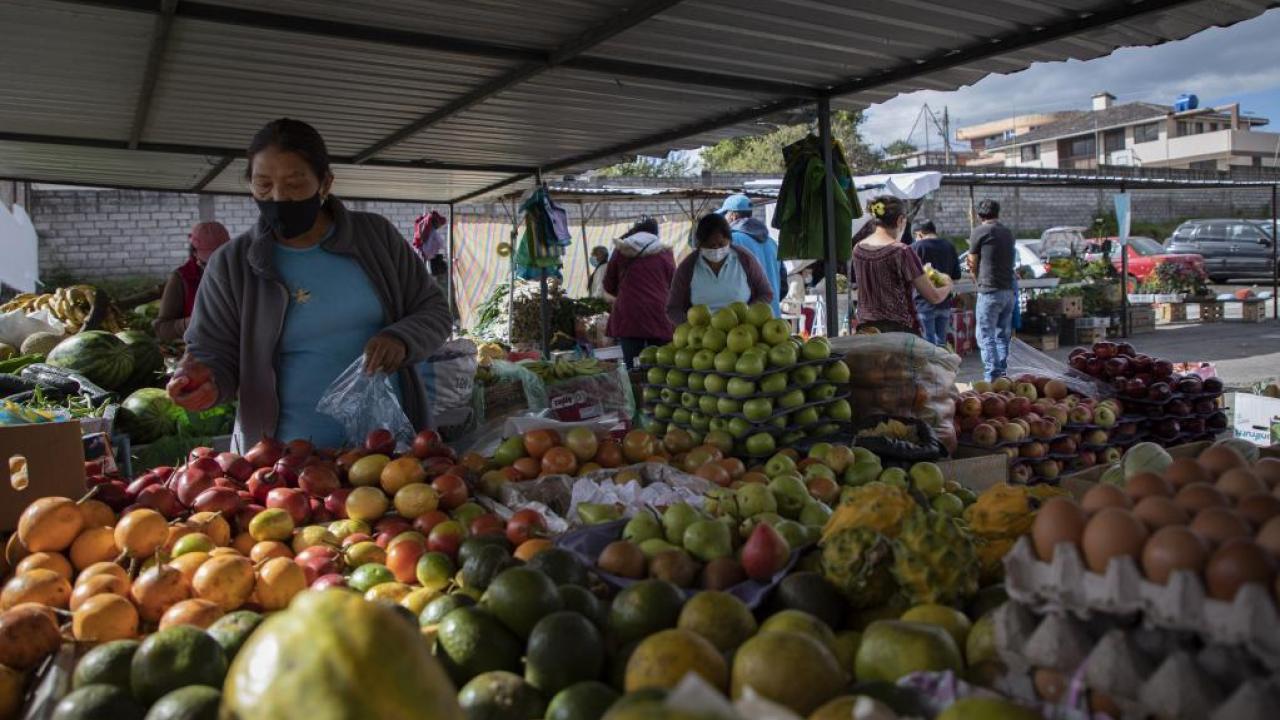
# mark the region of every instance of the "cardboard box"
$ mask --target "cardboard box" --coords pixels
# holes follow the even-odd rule
[[[15,531],[19,516],[32,501],[45,497],[56,496],[79,498],[85,494],[84,451],[80,424],[74,420],[70,422],[9,426],[0,427],[0,531]],[[16,489],[8,468],[12,465],[17,466],[25,463],[27,482]]]
[[[1024,335],[1019,333],[1018,338],[1032,347],[1042,351],[1047,351],[1056,350],[1059,346],[1059,338],[1057,334],[1034,335]]]
[[[1071,319],[1080,318],[1084,315],[1083,297],[1078,295],[1052,298],[1037,298],[1033,301],[1031,309],[1046,315],[1061,317]]]
[[[1234,393],[1230,400],[1232,411],[1232,433],[1234,437],[1247,440],[1262,447],[1280,445],[1280,399],[1244,393]]]

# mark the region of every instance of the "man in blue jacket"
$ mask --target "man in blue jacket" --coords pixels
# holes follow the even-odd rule
[[[778,246],[776,241],[771,237],[765,224],[752,216],[752,207],[750,198],[744,194],[737,194],[728,197],[717,212],[725,216],[733,230],[732,243],[751,252],[760,264],[773,289],[773,310],[775,317],[780,317],[781,313],[780,303],[788,288],[785,268],[778,259]]]

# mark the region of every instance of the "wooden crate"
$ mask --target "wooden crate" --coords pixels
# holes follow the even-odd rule
[[[1149,306],[1138,306],[1128,308],[1128,331],[1130,335],[1154,332],[1156,321],[1155,310]]]
[[[1154,306],[1157,320],[1161,324],[1187,322],[1187,308],[1185,303],[1177,302],[1179,303],[1161,303]]]
[[[1065,296],[1067,297],[1043,298],[1036,298],[1031,305],[1035,311],[1047,315],[1072,319],[1080,318],[1084,316],[1083,301],[1082,296]]]
[[[1019,333],[1018,338],[1032,347],[1042,351],[1050,351],[1059,348],[1059,336],[1055,334],[1025,334]]]

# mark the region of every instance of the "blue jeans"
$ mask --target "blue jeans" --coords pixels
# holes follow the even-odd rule
[[[951,322],[952,310],[949,305],[941,307],[933,306],[926,310],[917,307],[917,314],[924,338],[931,343],[944,348],[947,343],[947,337]]]
[[[985,380],[991,381],[1006,374],[1008,355],[1012,334],[1012,319],[1017,300],[1017,293],[1013,289],[978,293],[976,305],[976,337],[983,361]]]

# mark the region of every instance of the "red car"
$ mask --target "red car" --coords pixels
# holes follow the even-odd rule
[[[1127,247],[1128,265],[1128,273],[1131,279],[1128,284],[1131,293],[1135,288],[1136,284],[1145,281],[1158,265],[1165,262],[1185,265],[1202,273],[1206,270],[1202,255],[1194,254],[1168,253],[1160,243],[1148,237],[1130,237]],[[1118,238],[1103,238],[1112,241],[1111,262],[1118,272],[1122,269],[1122,262],[1118,250]],[[1094,261],[1101,258],[1098,241],[1090,240],[1090,245],[1086,247],[1085,256],[1086,261]]]

